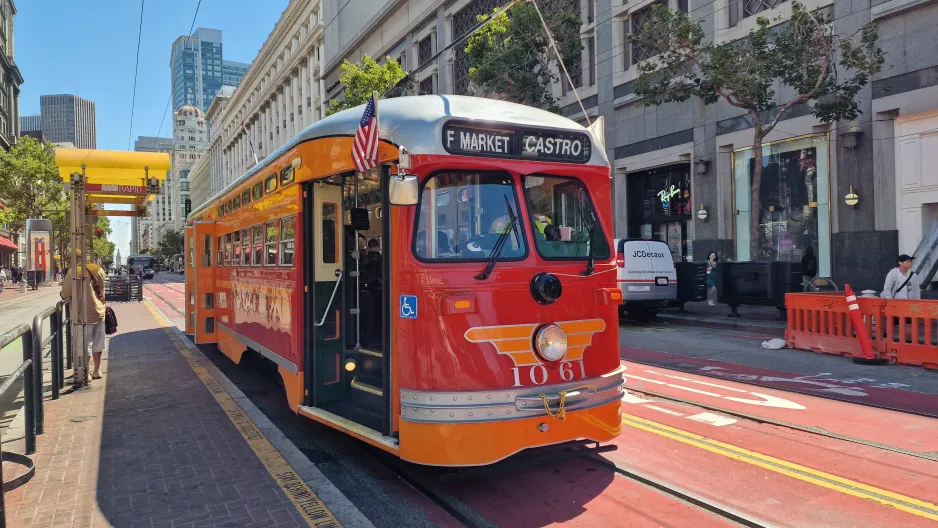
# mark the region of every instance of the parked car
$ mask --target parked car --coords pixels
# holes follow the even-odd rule
[[[623,303],[620,307],[620,315],[626,314],[639,320],[646,321],[654,318],[660,308],[677,299],[677,274],[670,249],[664,242],[647,239],[615,239],[617,251],[617,281],[623,297]]]

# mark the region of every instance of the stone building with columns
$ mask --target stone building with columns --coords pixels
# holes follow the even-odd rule
[[[255,164],[255,159],[260,160],[280,147],[306,127],[321,118],[323,114],[320,74],[320,59],[323,52],[322,29],[323,16],[319,0],[291,0],[234,93],[213,112],[213,130],[218,136],[218,151],[212,150],[212,186],[220,185],[219,190],[236,179]],[[217,148],[214,135],[210,149]]]

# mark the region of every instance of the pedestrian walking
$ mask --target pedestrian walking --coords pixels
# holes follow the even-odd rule
[[[809,282],[817,276],[817,270],[818,268],[817,259],[814,253],[813,247],[808,246],[805,251],[801,261],[802,267],[803,283]]]
[[[1,266],[0,267],[0,292],[2,292],[4,288],[4,287],[7,277],[5,269]]]
[[[883,298],[902,299],[921,299],[921,284],[919,278],[911,269],[913,262],[915,258],[906,254],[902,254],[897,257],[898,266],[888,272],[885,282],[881,297]]]
[[[101,358],[106,346],[105,317],[106,312],[105,305],[104,273],[100,266],[89,262],[86,272],[80,265],[66,273],[62,286],[61,297],[67,299],[83,295],[85,304],[87,308],[86,315],[86,342],[84,346],[90,349],[94,367],[91,377],[93,379],[100,379]],[[79,292],[73,291],[74,272],[85,273],[88,280],[83,282],[83,291]],[[81,256],[81,251],[76,249],[75,253],[80,262]],[[73,335],[73,340],[81,337]]]
[[[719,258],[716,252],[710,252],[708,256],[706,275],[706,280],[708,303],[711,307],[716,306],[717,293],[716,272],[717,265]]]

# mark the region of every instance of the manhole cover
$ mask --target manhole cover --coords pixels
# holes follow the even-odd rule
[[[94,416],[78,416],[80,417],[75,417],[70,419],[71,422],[81,422],[88,421],[96,417]]]

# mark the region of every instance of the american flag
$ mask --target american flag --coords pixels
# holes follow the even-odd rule
[[[352,157],[355,167],[358,172],[363,172],[375,167],[378,163],[378,130],[379,126],[378,119],[375,95],[372,96],[366,106],[352,145]]]

